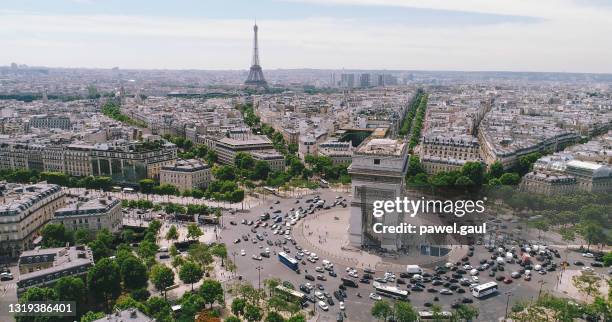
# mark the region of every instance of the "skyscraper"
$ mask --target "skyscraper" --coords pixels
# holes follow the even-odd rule
[[[267,83],[265,79],[259,62],[258,43],[258,26],[255,24],[253,28],[254,30],[254,41],[252,63],[247,80],[245,82],[246,85],[253,85],[258,86],[267,87]]]

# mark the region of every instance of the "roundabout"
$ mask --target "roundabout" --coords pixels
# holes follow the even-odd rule
[[[308,216],[298,222],[293,229],[293,237],[298,244],[312,252],[317,253],[321,258],[325,258],[333,262],[344,266],[363,269],[371,269],[377,271],[394,271],[398,272],[405,271],[406,265],[415,264],[431,268],[437,265],[443,265],[447,262],[455,262],[461,259],[468,251],[467,247],[460,246],[452,246],[450,251],[447,255],[439,257],[435,256],[415,254],[387,253],[367,251],[350,246],[348,230],[349,224],[349,208],[335,208],[330,210],[320,211]]]

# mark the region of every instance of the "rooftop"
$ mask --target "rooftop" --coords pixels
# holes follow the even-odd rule
[[[373,138],[363,142],[357,149],[358,154],[372,155],[391,156],[400,156],[404,150],[406,146],[406,142],[401,140],[382,138]]]

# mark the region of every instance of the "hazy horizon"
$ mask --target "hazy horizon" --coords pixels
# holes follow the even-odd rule
[[[498,0],[433,0],[429,1],[403,0],[265,0],[258,1],[182,0],[166,3],[161,1],[79,0],[60,0],[43,2],[8,0],[0,10],[0,35],[5,46],[0,53],[0,62],[54,68],[61,68],[179,70],[241,71],[249,69],[252,48],[253,22],[257,18],[261,64],[264,70],[318,69],[323,70],[373,70],[455,72],[532,72],[612,74],[612,42],[606,40],[612,32],[612,3],[600,0]]]

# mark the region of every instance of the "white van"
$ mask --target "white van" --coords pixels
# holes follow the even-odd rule
[[[419,265],[407,265],[406,268],[406,272],[410,274],[417,274],[422,275],[423,273],[422,267],[421,269]]]

